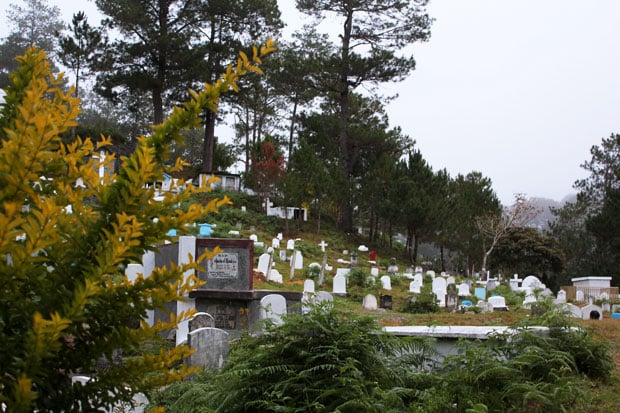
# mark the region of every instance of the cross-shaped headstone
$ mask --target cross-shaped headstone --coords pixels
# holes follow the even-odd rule
[[[321,247],[321,251],[324,252],[325,252],[325,247],[329,245],[323,240],[322,239],[321,243],[317,244]]]

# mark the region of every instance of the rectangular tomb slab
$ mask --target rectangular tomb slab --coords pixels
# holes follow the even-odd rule
[[[202,266],[205,271],[198,271],[198,277],[207,283],[202,287],[211,290],[252,290],[253,253],[254,247],[253,241],[247,239],[226,239],[200,238],[196,240],[196,255],[199,256],[207,249],[212,250],[218,246],[222,251]]]

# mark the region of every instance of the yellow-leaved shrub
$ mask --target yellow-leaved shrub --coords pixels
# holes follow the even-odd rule
[[[166,238],[166,233],[173,228],[181,229],[229,201],[225,198],[183,210],[176,207],[198,189],[167,193],[162,201],[155,201],[152,187],[145,185],[162,179],[171,142],[180,139],[182,129],[198,126],[203,109],[217,110],[219,95],[236,88],[238,78],[248,72],[259,72],[260,59],[275,49],[269,40],[249,58],[244,54],[213,84],[207,84],[202,92],[190,91],[190,99],[181,107],[177,107],[165,122],[154,127],[150,136],[140,137],[135,153],[122,159],[118,174],[101,179],[97,172],[100,160],[95,155],[111,143],[104,136],[96,142],[78,137],[73,143],[64,144],[59,136],[75,125],[80,106],[73,93],[62,89],[62,76],[54,76],[43,52],[31,49],[19,59],[19,69],[11,75],[11,86],[6,89],[5,102],[0,108],[0,401],[3,411],[92,411],[114,402],[130,400],[132,395],[182,378],[193,372],[181,362],[189,353],[187,346],[167,347],[161,342],[160,333],[174,327],[175,319],[150,326],[144,322],[136,329],[135,322],[144,319],[148,311],[179,298],[201,283],[195,276],[184,277],[184,273],[197,267],[211,252],[196,258],[189,264],[157,269],[148,277],[129,282],[123,272],[127,264],[140,261],[145,252],[156,249]],[[125,356],[122,363],[113,363],[86,386],[71,386],[70,376],[79,372],[90,372],[103,356],[110,360],[120,350]],[[184,165],[177,161],[172,171]]]

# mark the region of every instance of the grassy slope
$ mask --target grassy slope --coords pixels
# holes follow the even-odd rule
[[[225,235],[229,228],[237,228],[230,219],[230,215],[243,222],[240,232],[242,237],[247,237],[251,234],[256,234],[259,240],[270,246],[272,238],[279,232],[285,233],[282,247],[286,247],[286,239],[298,239],[296,247],[303,251],[305,268],[311,262],[321,262],[323,255],[318,244],[323,240],[328,243],[327,252],[329,264],[333,266],[333,270],[327,276],[326,284],[318,289],[331,291],[331,280],[337,267],[343,267],[347,265],[336,263],[337,258],[349,259],[348,255],[343,254],[344,249],[350,252],[356,251],[359,245],[368,245],[367,239],[359,236],[342,234],[335,229],[329,219],[323,219],[321,223],[321,231],[317,234],[317,222],[311,219],[298,230],[293,222],[289,222],[287,234],[284,220],[268,219],[255,211],[255,205],[248,205],[248,211],[242,215],[223,212],[222,216],[217,218],[218,228],[214,236]],[[407,295],[407,285],[393,285],[393,310],[382,310],[366,313],[373,316],[383,325],[510,325],[529,315],[529,311],[512,307],[511,311],[480,314],[469,312],[464,314],[450,313],[411,314],[399,312]],[[608,343],[617,367],[609,383],[592,383],[592,390],[596,398],[596,404],[590,412],[613,412],[620,411],[620,320],[612,320],[606,313],[603,321],[580,321],[596,338]],[[291,290],[301,291],[305,276],[302,270],[296,270],[294,280],[289,280],[289,265],[275,257],[276,268],[282,273],[284,281],[283,286],[256,279],[253,286],[257,289]],[[377,251],[378,261],[383,273],[391,257],[395,257],[401,270],[409,265],[402,250],[369,245],[369,248]],[[362,314],[361,301],[359,297],[355,299],[347,298],[336,298],[336,305],[351,311]],[[360,267],[370,270],[367,253],[359,252],[358,262]],[[234,199],[236,207],[252,202],[250,198]],[[259,250],[254,258],[257,262]],[[380,293],[380,289],[375,289],[375,293]]]

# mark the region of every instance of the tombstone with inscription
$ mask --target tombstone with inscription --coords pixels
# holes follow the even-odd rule
[[[195,351],[189,356],[188,363],[191,366],[195,366],[204,369],[217,369],[223,367],[227,358],[229,349],[229,333],[221,329],[210,327],[204,327],[191,331],[188,335],[188,346]]]
[[[193,316],[189,321],[188,326],[189,324],[189,331],[190,333],[200,328],[207,327],[215,327],[215,322],[214,318],[210,314],[203,312],[196,312]]]
[[[248,239],[227,239],[201,238],[196,241],[195,252],[196,256],[201,255],[206,249],[211,250],[218,246],[222,251],[202,265],[204,271],[197,272],[198,277],[207,283],[199,288],[190,292],[189,297],[195,299],[195,307],[198,311],[207,312],[213,316],[216,327],[231,333],[231,338],[239,335],[253,324],[258,322],[259,317],[260,299],[271,292],[267,291],[254,291],[252,279],[253,255],[253,242]],[[301,293],[282,292],[292,304],[301,302]]]

